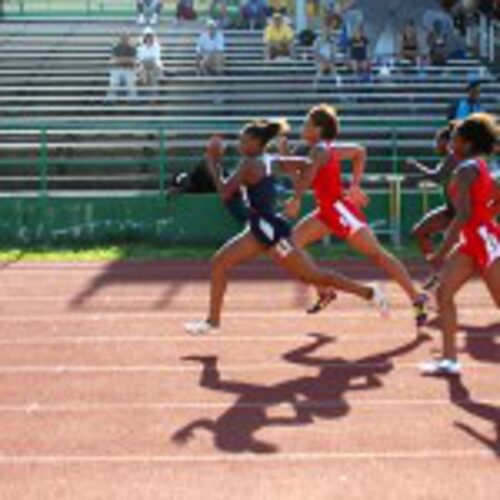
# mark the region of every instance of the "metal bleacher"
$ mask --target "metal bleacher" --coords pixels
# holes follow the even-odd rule
[[[120,100],[112,104],[107,99],[110,48],[124,29],[140,36],[140,29],[132,20],[102,19],[98,21],[13,20],[2,23],[0,34],[0,163],[3,191],[31,190],[39,183],[40,162],[53,188],[128,188],[155,189],[173,173],[197,162],[208,134],[220,133],[233,142],[240,127],[246,120],[257,117],[285,116],[291,120],[295,140],[305,113],[314,103],[327,102],[337,107],[342,117],[343,139],[359,141],[369,147],[371,172],[398,172],[401,159],[411,154],[429,155],[432,137],[436,128],[444,123],[449,102],[463,95],[466,80],[472,75],[479,75],[484,82],[482,96],[485,109],[495,113],[500,112],[500,84],[480,61],[473,59],[452,61],[445,67],[412,67],[400,62],[387,76],[375,63],[371,82],[362,82],[342,64],[339,70],[341,82],[324,79],[317,85],[310,49],[298,48],[294,60],[266,61],[263,56],[261,31],[226,31],[227,58],[225,75],[216,77],[196,76],[194,45],[200,30],[199,25],[178,25],[165,21],[156,30],[162,45],[164,72],[154,99],[141,95],[134,101]],[[159,162],[164,162],[165,172],[158,168]]]

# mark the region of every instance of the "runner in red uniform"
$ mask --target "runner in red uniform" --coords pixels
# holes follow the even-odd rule
[[[453,151],[462,161],[451,180],[449,192],[455,207],[456,214],[438,251],[430,257],[431,263],[438,266],[444,265],[436,295],[444,343],[442,359],[424,364],[422,368],[423,373],[432,375],[455,374],[460,373],[460,365],[457,360],[456,340],[457,324],[457,315],[454,297],[464,284],[476,274],[480,274],[485,282],[496,305],[500,308],[500,227],[496,221],[494,211],[495,195],[495,184],[484,157],[492,153],[499,137],[498,128],[493,117],[485,114],[474,114],[459,125],[453,135]]]
[[[362,208],[369,200],[360,187],[366,158],[366,149],[356,144],[337,144],[333,142],[337,138],[339,127],[336,111],[332,107],[323,104],[315,107],[309,112],[303,128],[303,138],[311,147],[310,164],[295,173],[295,196],[287,203],[286,212],[291,217],[296,217],[299,213],[302,194],[312,186],[316,201],[317,209],[300,221],[293,231],[294,240],[299,246],[304,247],[331,234],[348,242],[351,247],[368,257],[402,287],[414,306],[417,326],[422,326],[427,318],[426,307],[427,297],[416,290],[404,266],[390,253],[382,247],[366,222]],[[341,160],[349,160],[353,162],[353,178],[350,188],[344,192],[341,175]],[[319,290],[319,300],[314,312],[325,306],[332,296],[327,290]]]

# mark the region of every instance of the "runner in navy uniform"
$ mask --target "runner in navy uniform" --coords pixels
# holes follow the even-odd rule
[[[229,271],[236,266],[265,254],[301,281],[320,286],[331,287],[337,290],[352,294],[371,302],[381,310],[385,310],[387,301],[377,286],[366,286],[336,273],[319,269],[306,252],[296,247],[290,238],[291,227],[288,221],[277,212],[276,182],[272,172],[272,163],[280,163],[280,157],[274,158],[264,152],[268,143],[280,134],[286,132],[287,124],[283,122],[272,122],[263,120],[250,123],[241,131],[239,147],[242,158],[236,172],[226,180],[221,177],[222,142],[214,138],[209,142],[206,153],[208,166],[218,191],[224,200],[241,188],[245,188],[250,212],[249,225],[243,232],[229,241],[217,252],[212,261],[210,304],[209,314],[206,320],[185,323],[186,330],[192,333],[205,333],[220,326],[222,305],[227,285]],[[294,158],[286,158],[287,165],[293,162]],[[304,158],[298,158],[294,161],[303,163]]]

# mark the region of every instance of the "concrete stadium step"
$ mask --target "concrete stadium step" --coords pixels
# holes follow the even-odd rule
[[[151,89],[139,86],[139,101],[150,101],[154,94],[154,104],[188,104],[192,103],[211,104],[229,104],[262,103],[268,102],[277,103],[316,102],[318,98],[327,99],[332,103],[345,104],[358,104],[364,106],[372,104],[377,106],[383,101],[388,104],[389,109],[393,104],[406,104],[412,108],[418,109],[421,105],[442,104],[443,100],[449,102],[461,98],[464,93],[419,95],[401,94],[342,93],[319,89],[313,92],[311,88],[301,93],[300,97],[293,94],[285,94],[277,92],[269,93],[229,93],[217,91],[213,93],[206,92],[178,94],[167,92],[156,94],[152,93]],[[60,93],[53,95],[48,95],[43,91],[40,96],[32,92],[18,92],[13,95],[0,95],[0,105],[16,104],[21,105],[31,104],[36,105],[65,105],[86,103],[94,105],[101,104],[109,88],[101,88],[97,95],[83,93],[79,94],[64,95]],[[485,108],[497,106],[500,102],[499,96],[494,94],[488,95],[483,95],[481,101]]]
[[[453,92],[447,91],[426,93],[422,91],[404,93],[403,91],[397,92],[390,88],[387,92],[382,92],[378,88],[363,93],[348,87],[344,89],[328,82],[322,82],[317,88],[310,84],[294,88],[294,92],[300,92],[301,96],[315,95],[316,98],[346,100],[344,101],[359,100],[399,100],[403,102],[408,102],[424,100],[428,101],[443,100],[449,101],[463,97],[463,89],[458,89]],[[62,87],[23,86],[17,87],[0,86],[0,99],[4,102],[14,99],[43,98],[52,100],[73,98],[77,99],[92,98],[106,94],[109,89],[108,85],[78,87],[74,86]],[[209,97],[215,93],[231,99],[241,96],[249,98],[260,95],[264,101],[291,90],[288,86],[263,90],[256,89],[252,87],[248,89],[211,87],[186,89],[180,86],[176,88],[161,86],[163,87],[148,87],[148,91],[161,99],[177,99]],[[482,89],[482,100],[495,102],[500,100],[499,89],[488,90]]]
[[[179,116],[183,117],[208,115],[213,116],[230,114],[244,116],[285,116],[297,114],[304,115],[307,111],[318,99],[309,101],[282,103],[271,102],[267,103],[256,102],[249,108],[242,103],[234,104],[190,104],[182,103],[177,105],[151,104],[144,104],[137,100],[134,104],[126,105],[115,103],[76,106],[69,104],[65,106],[59,105],[19,105],[3,106],[0,115],[4,117],[27,116],[35,117],[57,115],[76,116],[80,115],[90,117],[98,115],[111,116],[117,116],[142,115],[147,116],[164,115]],[[401,118],[411,116],[428,115],[445,117],[449,107],[448,103],[427,103],[413,104],[409,110],[408,103],[374,103],[370,104],[358,103],[344,103],[340,102],[335,104],[341,115],[354,114],[359,117],[377,113],[380,119],[385,119],[387,115]],[[499,113],[500,106],[498,102],[488,110],[493,113]]]

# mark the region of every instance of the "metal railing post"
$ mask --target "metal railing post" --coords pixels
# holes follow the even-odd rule
[[[159,156],[159,193],[162,198],[165,194],[166,172],[166,137],[165,130],[162,126],[159,130],[159,139],[160,143]]]
[[[45,239],[48,233],[47,228],[49,221],[47,220],[49,212],[48,207],[48,160],[49,162],[48,153],[48,134],[47,129],[45,126],[40,129],[40,150],[38,167],[40,180],[39,185],[39,199],[40,209],[39,214],[42,221],[42,227],[41,225],[42,232],[41,236]]]
[[[391,137],[392,159],[392,170],[393,174],[397,174],[398,172],[398,134],[397,127],[393,126],[392,128]]]
[[[48,195],[48,178],[47,180],[48,172],[48,137],[47,130],[44,126],[40,131],[40,143],[39,162],[38,166],[39,174],[39,195],[41,200],[45,203]]]

